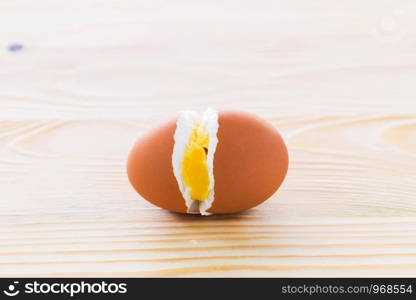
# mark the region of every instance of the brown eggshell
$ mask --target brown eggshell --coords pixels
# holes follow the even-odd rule
[[[242,211],[253,207],[268,199],[279,187],[285,178],[288,167],[288,156],[287,149],[280,135],[274,127],[260,118],[248,113],[228,111],[219,113],[218,143],[214,158],[215,198],[212,207],[207,211],[216,214],[232,213]],[[176,119],[175,119],[150,131],[136,142],[128,158],[127,169],[129,179],[132,185],[141,196],[150,202],[162,208],[177,212],[186,213],[187,209],[183,198],[173,173],[172,164],[172,155],[174,143],[173,137],[176,129]]]
[[[254,115],[243,112],[221,112],[219,116],[218,144],[214,159],[215,199],[208,212],[215,213],[230,213],[242,211],[253,207],[263,202],[273,195],[285,178],[288,167],[288,152],[283,140],[277,130],[269,123]]]
[[[174,143],[173,137],[176,129],[176,119],[157,127],[138,139],[130,153],[127,164],[127,171],[130,182],[136,191],[144,198],[155,205],[171,211],[186,213],[187,209],[172,169],[172,155]]]

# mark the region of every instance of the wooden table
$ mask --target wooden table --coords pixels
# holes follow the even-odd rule
[[[333,1],[327,0],[183,1],[18,0],[0,2],[0,276],[416,276],[416,4],[412,1]],[[277,194],[261,206],[237,215],[204,217],[184,216],[163,211],[142,200],[130,187],[125,172],[126,157],[137,136],[148,127],[184,109],[203,109],[207,106],[248,110],[269,120],[282,132],[290,151],[290,169],[284,184]]]

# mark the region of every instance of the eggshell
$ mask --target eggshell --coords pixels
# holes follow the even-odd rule
[[[218,144],[214,159],[215,195],[215,200],[208,212],[215,213],[230,213],[242,211],[253,207],[263,202],[273,195],[285,178],[288,167],[288,152],[283,140],[277,130],[269,123],[254,115],[243,112],[230,112],[219,113]]]
[[[214,214],[234,213],[254,207],[271,197],[284,180],[288,167],[288,152],[283,140],[275,128],[257,116],[244,112],[226,111],[219,113],[218,119],[219,127],[217,134],[218,142],[214,158],[215,198],[212,205],[207,211]],[[173,173],[172,162],[172,155],[174,144],[173,138],[176,128],[176,118],[158,127],[139,138],[130,153],[127,164],[128,177],[132,185],[141,196],[150,202],[162,208],[172,211],[186,213],[187,209],[185,202]]]
[[[140,137],[133,147],[128,158],[127,167],[127,171],[130,182],[134,188],[143,198],[157,206],[172,211],[185,213],[187,210],[185,203],[173,173],[172,164],[172,155],[174,144],[173,138],[176,127],[176,118],[164,124],[158,126],[144,135]]]

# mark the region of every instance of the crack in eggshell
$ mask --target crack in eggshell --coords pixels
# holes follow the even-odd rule
[[[214,187],[215,183],[213,170],[214,166],[214,157],[218,141],[217,134],[219,126],[218,121],[218,113],[214,110],[209,108],[202,114],[192,111],[183,111],[178,117],[176,130],[174,136],[174,146],[172,156],[172,162],[173,172],[178,184],[180,190],[183,196],[187,209],[188,213],[192,214],[211,215],[206,211],[212,206],[215,196]],[[206,161],[208,170],[209,182],[209,186],[208,188],[210,192],[207,198],[203,201],[193,200],[190,194],[190,190],[184,183],[182,173],[182,163],[185,153],[188,141],[191,135],[193,130],[198,123],[208,131],[209,139],[209,145],[207,151],[207,157]]]

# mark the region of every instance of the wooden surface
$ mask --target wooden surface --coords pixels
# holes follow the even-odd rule
[[[256,1],[98,1],[15,0],[0,2],[0,276],[416,276],[416,7],[413,1],[260,0]],[[287,179],[278,193],[263,205],[238,215],[205,217],[183,216],[163,211],[142,200],[130,187],[125,172],[126,156],[137,136],[154,122],[160,121],[182,109],[202,109],[207,106],[250,110],[274,123],[287,141],[291,160]],[[18,43],[24,47],[12,52],[9,46]]]

